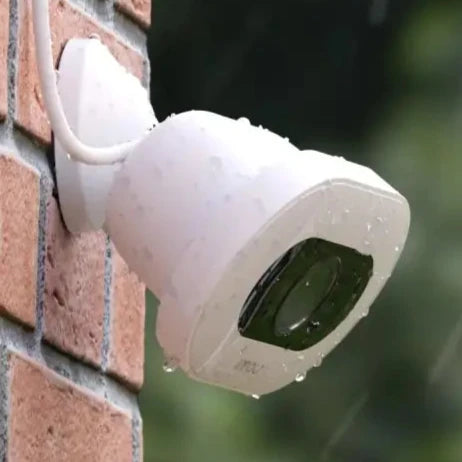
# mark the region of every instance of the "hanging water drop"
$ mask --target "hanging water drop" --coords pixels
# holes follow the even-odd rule
[[[306,372],[301,372],[297,374],[295,378],[295,382],[300,383],[304,381],[306,377]]]
[[[238,120],[238,122],[239,122],[246,125],[250,125],[250,120],[248,118],[244,117],[240,117]]]
[[[260,395],[256,394],[252,394],[251,396],[253,399],[258,400],[260,399]]]
[[[316,367],[322,366],[321,365],[323,361],[324,356],[321,354],[319,354],[315,361],[314,360],[313,367],[317,368]]]
[[[172,373],[176,371],[178,367],[177,361],[173,358],[169,358],[164,361],[163,367],[163,371],[166,373]]]

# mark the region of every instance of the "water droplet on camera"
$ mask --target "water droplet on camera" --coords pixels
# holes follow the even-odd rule
[[[321,366],[321,365],[323,361],[324,356],[321,354],[319,354],[315,361],[314,360],[313,367],[317,367]]]
[[[215,171],[221,170],[222,166],[222,159],[216,156],[211,156],[209,160],[212,167]]]
[[[163,371],[166,373],[172,373],[176,371],[178,367],[178,365],[177,361],[173,358],[169,358],[164,361],[163,367]]]

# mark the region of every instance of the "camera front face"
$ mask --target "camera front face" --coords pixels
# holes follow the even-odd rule
[[[333,331],[349,314],[364,291],[372,275],[373,267],[373,256],[361,254],[354,249],[321,239],[310,238],[292,247],[267,270],[255,285],[247,299],[241,312],[238,323],[239,333],[244,337],[294,351],[302,351],[316,344]]]
[[[398,259],[407,235],[409,223],[409,210],[405,199],[393,191],[380,190],[355,180],[353,171],[351,180],[342,178],[326,181],[298,197],[267,221],[220,272],[220,278],[209,295],[207,301],[200,304],[200,311],[191,330],[185,353],[184,369],[192,378],[248,394],[266,394],[292,383],[296,377],[317,366],[350,332],[365,315],[389,277]]]

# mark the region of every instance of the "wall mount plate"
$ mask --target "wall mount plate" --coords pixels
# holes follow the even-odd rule
[[[84,143],[97,147],[109,146],[139,138],[157,123],[147,92],[138,80],[116,61],[106,46],[97,39],[71,39],[65,47],[59,65],[58,89],[68,122],[75,135]],[[55,161],[60,203],[66,225],[71,232],[76,233],[100,229],[104,226],[105,218],[106,200],[118,165],[92,166],[71,160],[56,138],[55,143]]]

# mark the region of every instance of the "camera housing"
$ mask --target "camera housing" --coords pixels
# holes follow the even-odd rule
[[[171,117],[156,125],[119,167],[92,167],[69,160],[57,142],[56,159],[59,192],[66,224],[73,233],[104,227],[124,259],[160,300],[156,326],[157,336],[167,358],[194,379],[250,395],[263,395],[285,386],[315,368],[366,314],[396,265],[408,233],[410,214],[406,199],[370,169],[336,157],[313,151],[300,151],[286,139],[250,123],[246,118],[235,120],[204,111],[192,111]],[[66,46],[61,61],[59,83],[64,106],[75,134],[97,146],[123,141],[142,134],[156,122],[145,93],[125,71],[107,63],[108,53],[97,40],[73,40]],[[103,69],[110,69],[115,83],[100,92],[96,81],[109,78]],[[95,104],[95,94],[100,93],[112,104]],[[118,95],[121,83],[131,90],[124,96]],[[117,127],[107,122],[116,113]],[[75,93],[76,78],[80,83]]]
[[[368,311],[396,264],[408,231],[410,211],[404,198],[369,169],[338,158],[311,151],[300,151],[281,137],[252,125],[245,120],[237,121],[206,112],[189,112],[171,118],[158,125],[117,173],[108,201],[106,227],[122,256],[161,300],[157,320],[157,336],[167,355],[193,378],[248,394],[260,395],[279,389],[319,363]],[[267,287],[255,291],[256,284],[265,285],[261,278],[285,258],[282,267],[267,278]],[[276,300],[263,301],[267,306],[273,303],[272,314],[261,313],[257,305],[265,295]],[[290,305],[284,314],[283,300]],[[293,284],[303,285],[293,290]]]

